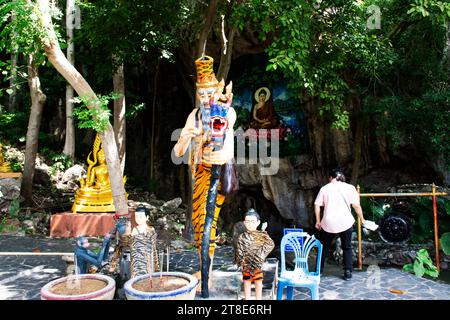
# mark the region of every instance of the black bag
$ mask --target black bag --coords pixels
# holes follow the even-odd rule
[[[225,195],[229,195],[234,193],[238,191],[239,189],[239,182],[238,175],[236,169],[236,165],[233,157],[233,159],[223,165],[222,166],[221,174],[220,179],[221,186],[220,190],[220,194]]]

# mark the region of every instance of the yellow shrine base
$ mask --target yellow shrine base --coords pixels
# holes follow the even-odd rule
[[[115,226],[114,213],[98,213],[100,212],[82,213],[75,214],[72,212],[63,212],[59,213],[51,214],[50,227],[50,237],[55,238],[71,238],[81,236],[102,236],[102,237],[113,230]],[[130,219],[132,228],[136,226],[134,215],[135,209],[130,207],[128,212]]]
[[[0,179],[11,178],[20,178],[22,177],[22,173],[18,172],[3,172],[5,173],[0,173]]]
[[[91,192],[87,193],[81,189],[76,192],[75,200],[72,209],[72,213],[86,213],[88,212],[93,213],[116,212],[115,207],[112,199],[112,195],[111,191],[107,192]],[[126,198],[128,199],[128,194],[126,194]]]

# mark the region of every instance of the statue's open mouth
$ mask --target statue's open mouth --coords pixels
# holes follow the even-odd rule
[[[212,136],[219,137],[221,137],[225,135],[225,130],[226,130],[228,126],[228,122],[227,119],[219,116],[213,116],[211,119],[211,128]]]

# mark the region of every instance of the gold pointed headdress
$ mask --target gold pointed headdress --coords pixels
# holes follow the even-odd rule
[[[214,73],[213,66],[214,59],[209,56],[203,56],[194,61],[197,69],[197,88],[203,88],[214,87],[218,85],[218,81]]]

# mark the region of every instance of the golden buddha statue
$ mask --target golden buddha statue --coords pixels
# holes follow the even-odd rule
[[[5,159],[2,150],[2,144],[0,144],[0,173],[8,173],[13,172],[9,163],[5,161]]]
[[[92,152],[87,156],[88,167],[86,179],[82,178],[80,180],[80,186],[75,195],[75,200],[72,209],[73,213],[82,212],[115,212],[115,208],[113,200],[108,171],[106,163],[106,159],[103,148],[100,148],[101,141],[99,135],[97,135],[94,144],[93,152]],[[93,161],[90,158],[91,153],[93,154]],[[123,182],[126,183],[126,177],[124,177]]]

